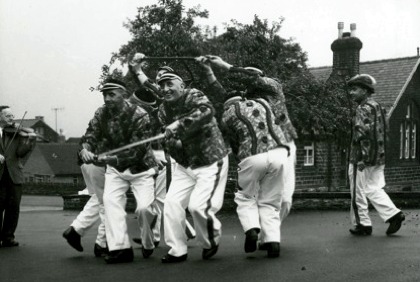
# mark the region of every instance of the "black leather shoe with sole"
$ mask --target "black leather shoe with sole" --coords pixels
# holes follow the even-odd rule
[[[202,258],[206,260],[210,259],[213,256],[217,253],[218,249],[218,245],[217,245],[213,247],[208,249],[203,249],[202,254]]]
[[[349,231],[352,235],[359,236],[368,236],[372,234],[372,226],[368,226],[358,225],[354,228],[353,229],[349,229]]]
[[[124,249],[112,251],[108,252],[110,253],[104,257],[105,262],[108,264],[112,264],[123,263],[132,262],[134,258],[133,249],[131,248],[127,248],[129,249]]]
[[[182,262],[187,260],[187,254],[180,256],[173,256],[169,254],[168,254],[163,257],[162,256],[161,262],[164,263],[177,263]]]
[[[246,235],[244,246],[244,249],[246,253],[248,253],[256,251],[257,247],[258,236],[259,230],[258,228],[252,228],[245,233]]]
[[[107,247],[104,248],[99,245],[100,244],[95,243],[94,248],[94,253],[95,257],[104,257],[109,254],[109,251]]]
[[[19,242],[18,242],[13,239],[14,240],[10,240],[2,241],[1,246],[4,247],[15,247],[19,246]]]
[[[83,251],[83,248],[81,244],[81,237],[75,230],[71,225],[67,230],[64,231],[63,236],[67,241],[69,245],[78,251],[81,252]]]
[[[148,249],[142,248],[142,252],[143,258],[147,259],[148,258],[153,254],[154,249]]]
[[[401,212],[399,212],[388,220],[387,222],[391,223],[390,224],[386,232],[387,235],[390,235],[396,233],[401,227],[402,223],[405,219],[405,215]]]

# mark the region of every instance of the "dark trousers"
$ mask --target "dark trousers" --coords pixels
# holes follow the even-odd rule
[[[0,180],[0,241],[7,241],[12,240],[15,238],[14,234],[17,227],[19,217],[20,209],[20,205],[22,194],[22,188],[21,184],[14,184],[10,176],[6,166],[4,170],[3,174]]]

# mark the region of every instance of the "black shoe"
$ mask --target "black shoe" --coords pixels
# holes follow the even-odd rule
[[[70,246],[71,246],[78,251],[81,252],[83,251],[83,248],[81,244],[81,237],[75,230],[71,225],[67,230],[64,231],[63,236],[66,239]]]
[[[130,248],[126,249],[118,250],[114,251],[110,251],[108,255],[104,257],[105,262],[108,264],[124,263],[128,262],[132,262],[134,258],[134,256],[132,248]]]
[[[387,222],[391,223],[390,224],[386,232],[387,235],[390,235],[396,233],[401,227],[402,222],[405,220],[405,215],[401,212],[399,212],[388,220]]]
[[[138,243],[136,244],[142,245],[142,241],[141,238],[133,238],[133,240],[132,238],[133,242]]]
[[[352,235],[359,236],[368,236],[372,234],[372,226],[368,226],[358,225],[354,228],[353,229],[349,229],[349,231]]]
[[[142,248],[142,252],[143,258],[147,259],[148,258],[153,254],[154,249],[148,249]]]
[[[269,243],[265,243],[267,250],[267,257],[272,258],[274,258],[279,257],[280,253],[280,243],[278,242],[267,242]]]
[[[19,246],[19,242],[18,242],[13,239],[12,240],[8,240],[2,241],[2,242],[1,246],[4,247],[15,247]]]
[[[213,247],[208,249],[203,249],[202,254],[202,258],[206,260],[210,259],[213,256],[217,253],[218,249],[218,245],[217,245]]]
[[[133,240],[132,238],[133,242],[138,243],[136,244],[142,245],[142,239],[140,238],[133,238]],[[161,243],[159,242],[161,241],[154,241],[154,245],[156,249],[159,245]]]
[[[164,263],[175,263],[182,262],[187,260],[187,254],[183,255],[178,257],[179,256],[173,256],[169,254],[168,254],[163,257],[162,256],[161,262]]]
[[[99,245],[100,244],[95,243],[94,248],[94,253],[95,257],[104,257],[109,254],[109,251],[107,247],[104,248]]]
[[[266,251],[267,249],[267,244],[265,243],[259,243],[258,245],[258,249],[261,251]]]
[[[259,230],[258,228],[252,228],[245,233],[246,235],[244,247],[246,253],[248,253],[256,251],[257,247],[258,236]]]

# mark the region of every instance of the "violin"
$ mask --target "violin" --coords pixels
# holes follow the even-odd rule
[[[38,136],[32,128],[26,128],[16,124],[17,123],[12,123],[12,124],[7,126],[3,128],[3,133],[14,136],[18,135],[22,137],[33,138],[39,137]]]

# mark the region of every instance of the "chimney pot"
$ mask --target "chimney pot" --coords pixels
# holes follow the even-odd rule
[[[44,121],[44,116],[35,116],[35,119],[38,120]]]
[[[344,24],[344,22],[338,22],[338,38],[341,39],[343,34]]]
[[[356,37],[356,24],[354,23],[353,22],[350,26],[351,33],[351,37]]]

